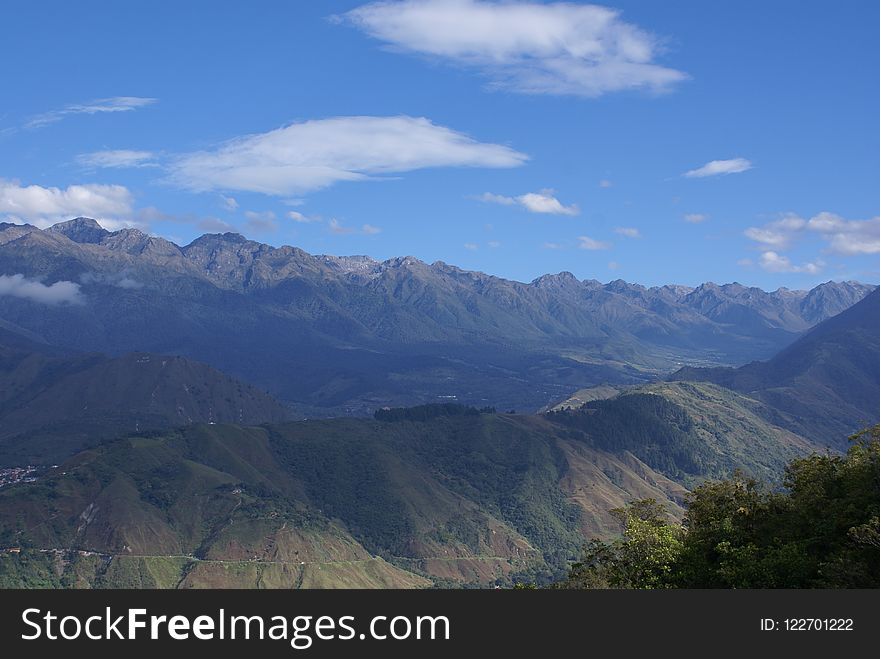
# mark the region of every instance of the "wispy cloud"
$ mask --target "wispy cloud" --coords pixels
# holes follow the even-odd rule
[[[700,213],[689,213],[682,216],[687,223],[697,224],[701,223],[709,219],[709,215]]]
[[[828,251],[844,256],[880,254],[880,217],[864,220],[848,220],[831,212],[821,212],[807,220],[794,214],[786,214],[781,218],[759,227],[751,227],[745,230],[744,235],[763,247],[771,247],[775,249],[784,249],[808,235],[817,235],[828,244]]]
[[[735,158],[726,160],[713,160],[698,168],[685,172],[683,176],[689,178],[699,178],[740,173],[747,171],[753,167],[752,163],[748,160],[744,158]]]
[[[587,236],[579,236],[578,239],[579,242],[578,247],[581,249],[594,251],[599,250],[606,250],[612,247],[611,243],[600,241]]]
[[[464,243],[463,247],[468,250],[471,251],[475,251],[479,249],[479,247],[477,244],[468,242],[469,243]]]
[[[418,54],[474,69],[489,79],[492,87],[528,94],[546,94],[597,97],[607,93],[628,90],[666,91],[688,77],[685,73],[657,64],[655,60],[662,50],[660,39],[646,31],[622,20],[619,11],[605,7],[564,2],[489,2],[481,0],[402,0],[371,2],[346,13],[336,19],[355,26],[398,51]]]
[[[466,167],[507,168],[522,165],[529,157],[507,146],[480,142],[462,133],[433,123],[429,119],[404,116],[381,117],[353,116],[301,122],[268,132],[234,139],[211,150],[182,155],[171,164],[171,180],[182,187],[196,191],[219,190],[227,191],[238,190],[285,196],[321,189],[341,181],[354,181],[434,167]]]
[[[333,233],[339,235],[349,235],[353,234],[370,235],[375,235],[381,232],[381,228],[368,224],[364,224],[359,228],[349,227],[342,225],[337,219],[333,218],[328,221],[329,230]]]
[[[603,179],[599,181],[598,185],[600,188],[607,189],[613,187],[613,182],[607,179]]]
[[[155,207],[149,206],[138,210],[135,214],[136,221],[145,228],[155,223],[160,222],[194,226],[198,231],[214,233],[236,232],[237,228],[231,224],[214,216],[203,216],[192,213],[176,214],[164,212]]]
[[[0,275],[0,296],[10,296],[33,301],[38,303],[50,305],[67,304],[82,304],[84,300],[80,292],[80,284],[69,281],[58,281],[48,286],[37,280],[30,279],[21,274],[14,275]]]
[[[82,285],[99,284],[104,284],[128,290],[137,290],[143,288],[144,284],[133,277],[129,271],[125,269],[115,273],[87,272],[80,275],[79,281]]]
[[[220,198],[222,206],[229,212],[235,212],[239,207],[239,202],[233,197],[220,194]]]
[[[39,128],[59,121],[68,116],[83,114],[89,115],[132,111],[156,103],[158,99],[145,97],[119,96],[101,99],[81,104],[72,104],[60,109],[37,115],[26,122],[25,128]]]
[[[880,216],[867,220],[847,220],[833,213],[823,212],[811,218],[807,225],[808,230],[820,233],[829,243],[831,251],[839,254],[848,256],[855,255],[880,254]]]
[[[563,245],[560,244],[555,242],[546,242],[541,246],[545,249],[547,249],[556,250],[563,249]]]
[[[300,212],[296,211],[288,211],[285,216],[289,219],[295,222],[300,223],[310,223],[321,222],[322,220],[321,216],[311,215],[306,215]]]
[[[127,226],[132,215],[133,196],[125,186],[99,184],[71,185],[66,188],[46,187],[35,185],[23,186],[16,182],[0,179],[0,213],[15,221],[29,222],[41,227],[45,227],[60,221],[79,216],[86,216],[100,220],[108,230],[116,225]]]
[[[751,227],[745,230],[744,235],[750,239],[765,246],[777,249],[786,249],[808,224],[804,219],[790,214],[778,220],[769,223],[762,227]]]
[[[630,227],[619,227],[614,229],[615,233],[625,237],[634,239],[638,239],[642,237],[639,229]]]
[[[766,271],[776,273],[794,273],[819,274],[824,267],[824,263],[820,261],[810,262],[800,265],[794,265],[788,256],[781,255],[774,251],[767,251],[762,253],[758,264]]]
[[[555,197],[553,190],[543,190],[538,193],[529,193],[513,197],[504,196],[488,192],[476,197],[479,201],[504,205],[518,205],[533,213],[562,215],[573,216],[579,214],[579,208],[575,205],[566,206]]]
[[[159,163],[155,162],[155,154],[149,151],[129,150],[105,150],[78,155],[76,160],[81,166],[92,168],[126,168],[157,167]]]
[[[277,218],[274,212],[270,211],[264,211],[260,212],[252,211],[245,211],[244,215],[246,219],[245,226],[248,230],[259,233],[275,232],[278,228]]]

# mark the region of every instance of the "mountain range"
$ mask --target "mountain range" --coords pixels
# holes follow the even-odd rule
[[[764,291],[739,284],[647,287],[621,282],[582,281],[565,272],[522,283],[409,257],[378,261],[365,257],[314,256],[294,247],[270,247],[230,233],[205,235],[183,247],[132,228],[109,233],[93,220],[78,218],[43,230],[27,225],[0,224],[0,273],[43,283],[70,282],[76,293],[68,303],[44,304],[19,296],[0,296],[0,315],[7,329],[65,349],[118,355],[134,351],[185,356],[210,365],[267,391],[305,416],[367,413],[379,407],[451,400],[533,411],[580,388],[607,382],[632,384],[650,381],[681,366],[737,365],[772,356],[815,324],[853,305],[874,287],[851,282],[828,282],[808,291]]]
[[[763,291],[734,284],[648,288],[620,281],[603,284],[560,273],[524,284],[409,257],[380,262],[364,257],[313,256],[292,247],[273,248],[230,234],[203,236],[184,248],[132,229],[110,232],[82,218],[44,229],[0,224],[0,468],[27,465],[25,480],[0,489],[0,587],[454,587],[551,581],[562,575],[587,538],[612,538],[620,529],[610,510],[646,496],[661,501],[670,519],[680,520],[689,488],[739,470],[769,483],[779,483],[789,460],[817,451],[841,451],[849,433],[880,418],[880,292],[864,284],[827,282],[809,291]]]

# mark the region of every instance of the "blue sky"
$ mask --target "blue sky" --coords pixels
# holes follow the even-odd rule
[[[738,281],[767,288],[804,288],[829,279],[880,280],[880,137],[878,130],[880,47],[876,37],[880,6],[871,2],[644,2],[625,1],[599,7],[580,3],[419,0],[377,3],[338,0],[317,2],[182,3],[160,2],[7,2],[0,58],[4,82],[0,107],[0,219],[44,225],[80,214],[96,216],[108,229],[131,225],[185,244],[203,232],[234,230],[269,244],[293,244],[313,253],[417,256],[524,281],[548,272],[570,271],[581,278],[622,279],[648,284]]]

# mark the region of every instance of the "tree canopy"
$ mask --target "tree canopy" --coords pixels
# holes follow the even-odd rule
[[[670,588],[880,588],[880,424],[851,437],[852,444],[846,455],[814,455],[792,461],[786,469],[783,490],[778,491],[738,473],[727,479],[703,484],[689,495],[686,515],[681,525],[668,521],[662,507],[652,500],[637,501],[615,512],[624,527],[622,537],[610,543],[593,540],[587,547],[582,560],[572,566],[568,579],[558,585],[569,588]]]

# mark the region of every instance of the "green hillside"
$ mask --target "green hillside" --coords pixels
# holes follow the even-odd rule
[[[246,424],[283,421],[290,418],[290,411],[270,396],[256,387],[234,379],[208,366],[185,358],[144,353],[132,353],[113,358],[97,354],[66,356],[52,354],[46,346],[24,345],[9,333],[0,333],[0,465],[43,464],[59,463],[77,452],[126,433],[179,426],[192,423],[219,422]]]
[[[711,418],[705,410],[733,405],[709,384],[696,388],[677,383],[662,395],[643,393],[600,402],[604,407],[580,410],[572,416],[520,416],[449,406],[379,414],[384,420],[348,419],[316,420],[247,428],[233,425],[201,425],[116,440],[84,452],[33,482],[0,489],[0,548],[22,550],[1,556],[0,582],[3,586],[160,587],[405,587],[505,583],[521,579],[545,582],[562,575],[587,538],[615,536],[620,527],[609,511],[639,498],[663,500],[670,520],[680,519],[686,489],[680,484],[731,468],[741,460],[759,474],[773,472],[776,454],[768,455],[768,444],[778,431],[763,425],[765,442],[724,441],[711,433],[725,417]],[[743,408],[740,432],[745,433],[762,423]],[[638,428],[628,422],[637,411]]]
[[[787,462],[822,447],[792,432],[767,422],[775,412],[763,403],[720,386],[704,382],[661,382],[618,391],[606,386],[578,393],[546,414],[549,419],[583,432],[588,443],[604,450],[628,450],[651,467],[690,487],[706,478],[721,478],[738,469],[769,481],[777,481]]]

